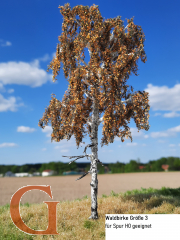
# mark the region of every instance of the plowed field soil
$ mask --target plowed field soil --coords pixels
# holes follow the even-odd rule
[[[38,177],[6,177],[0,178],[0,205],[4,205],[10,203],[12,195],[20,188],[24,186],[31,185],[50,185],[52,193],[53,199],[50,198],[46,193],[39,190],[32,190],[25,193],[21,199],[21,203],[23,204],[27,202],[32,203],[43,203],[43,201],[57,201],[74,200],[77,198],[83,198],[86,194],[89,198],[91,195],[91,189],[90,185],[91,179],[91,175],[88,174],[83,178],[77,181],[74,181],[81,176],[80,175],[64,176]],[[173,188],[180,188],[180,172],[150,172],[148,173],[134,173],[108,174],[98,175],[98,197],[102,197],[102,193],[103,194],[109,195],[112,190],[116,193],[125,192],[128,190],[141,189],[141,187],[146,188],[152,187],[153,188],[159,189],[163,186]]]

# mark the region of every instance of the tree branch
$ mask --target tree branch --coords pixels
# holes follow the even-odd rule
[[[81,27],[81,25],[79,21],[79,20],[74,17],[73,16],[74,22],[75,20],[80,27]]]
[[[74,156],[69,156],[71,157],[67,156],[61,156],[64,157],[68,157],[70,159],[76,157],[78,157],[76,159],[68,163],[71,164],[73,161],[74,163],[77,159],[87,157],[87,159],[90,155],[91,157],[91,154],[85,154],[87,155]]]
[[[90,46],[89,41],[87,45],[90,57],[91,59],[92,53],[90,49]]]
[[[127,26],[123,29],[126,30],[129,24],[127,24]]]
[[[88,66],[84,60],[79,56],[75,56],[75,58],[79,59],[83,64],[84,62],[84,65],[88,67]]]
[[[101,163],[103,162],[100,162],[99,158],[97,161],[98,162],[102,164],[100,165],[105,166]]]
[[[65,104],[61,102],[62,106],[66,108],[68,107],[65,105]],[[72,107],[75,108],[74,104]]]
[[[92,87],[94,86],[90,84],[87,82],[88,74],[89,76],[89,71],[88,71],[85,78],[81,80],[84,82],[89,86]],[[78,68],[73,72],[75,73],[78,69]],[[82,67],[82,66],[81,65],[81,67]]]
[[[87,149],[87,147],[92,147],[95,146],[95,144],[89,144],[85,146],[84,152],[86,154],[86,149]],[[96,145],[97,145],[97,144]]]
[[[125,103],[131,101],[131,96],[135,95],[135,93],[131,94],[130,98],[127,99],[123,101],[121,101],[121,103]]]
[[[88,121],[87,120],[87,125],[88,123],[91,127],[92,126],[92,122]]]
[[[85,96],[89,98],[92,100],[93,100],[91,96],[86,92],[83,94],[87,95]],[[85,91],[84,89],[83,91]]]
[[[102,116],[99,120],[99,125],[102,121],[103,123],[103,118]]]
[[[87,175],[87,174],[92,172],[90,169],[88,172],[83,174],[82,176],[77,179],[76,180],[76,181],[81,179]],[[99,160],[98,160],[102,165],[103,166],[104,166]]]
[[[77,157],[77,158],[69,163],[70,164],[80,158],[88,157],[86,158],[91,157],[92,157],[92,154],[86,154],[86,151],[87,147],[92,147],[96,145],[97,144],[89,144],[86,146],[85,147],[84,151],[85,155],[75,156],[69,156],[71,157],[67,156],[61,156],[64,157],[68,157],[70,159],[76,157]],[[76,181],[81,179],[87,175],[89,173],[91,173],[91,167],[90,170],[86,173],[85,173],[80,177],[77,179],[76,180]],[[97,162],[99,162],[103,165],[101,166],[104,166],[99,160],[98,158]]]
[[[81,179],[87,175],[89,173],[91,173],[91,171],[87,171],[89,172],[83,174],[82,176],[77,179],[76,180],[76,181]]]

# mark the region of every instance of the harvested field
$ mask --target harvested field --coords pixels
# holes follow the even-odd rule
[[[81,175],[67,176],[41,177],[10,177],[0,178],[0,205],[4,205],[10,202],[12,195],[20,188],[24,186],[31,185],[50,185],[52,193],[53,199],[52,199],[44,192],[37,190],[33,190],[25,193],[21,199],[21,203],[23,204],[27,202],[32,203],[43,203],[43,201],[60,201],[73,200],[84,197],[86,195],[90,198],[91,190],[90,184],[91,180],[91,175],[88,175],[78,181],[74,181]],[[151,172],[147,173],[126,173],[108,174],[98,175],[98,197],[102,197],[102,194],[110,195],[112,190],[116,193],[125,192],[128,190],[141,189],[141,187],[146,188],[153,187],[151,188],[159,189],[163,187],[178,188],[180,187],[180,172]]]

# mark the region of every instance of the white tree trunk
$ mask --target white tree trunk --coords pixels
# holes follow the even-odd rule
[[[79,180],[86,176],[89,172],[91,175],[91,184],[90,182],[91,190],[91,217],[90,215],[89,219],[98,219],[98,214],[97,210],[98,206],[97,201],[98,188],[97,169],[97,165],[98,161],[103,167],[104,165],[100,161],[98,158],[98,127],[100,123],[101,123],[103,119],[99,119],[99,112],[98,101],[94,95],[91,99],[93,100],[92,113],[92,117],[90,117],[88,122],[86,122],[90,125],[91,129],[90,137],[91,141],[91,144],[88,144],[85,148],[84,152],[85,154],[84,155],[76,156],[61,156],[63,157],[67,157],[71,159],[72,158],[76,158],[76,159],[68,163],[70,164],[80,158],[89,157],[91,158],[91,166],[89,171],[77,179],[75,180]],[[86,151],[87,147],[91,147],[91,154],[86,154]]]
[[[98,107],[95,106],[95,101],[93,101],[93,109],[92,116],[91,135],[91,144],[95,145],[92,147],[91,148],[92,153],[91,160],[91,176],[92,176],[90,185],[91,187],[91,216],[88,218],[91,219],[98,219],[98,214],[97,210],[98,206],[97,201],[98,187],[97,170],[98,152],[98,126],[99,114]]]

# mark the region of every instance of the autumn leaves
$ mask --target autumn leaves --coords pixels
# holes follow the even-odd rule
[[[104,21],[99,11],[98,6],[93,5],[91,7],[79,5],[71,9],[69,3],[64,6],[60,6],[60,11],[64,18],[62,29],[63,31],[59,39],[56,51],[56,55],[51,62],[47,70],[52,69],[54,82],[60,71],[61,64],[63,64],[64,73],[66,78],[69,77],[69,86],[61,103],[54,97],[50,102],[50,104],[43,117],[39,122],[39,126],[42,127],[50,121],[53,128],[52,140],[59,141],[65,138],[69,139],[74,133],[78,147],[86,132],[84,126],[90,119],[90,113],[92,113],[92,103],[95,102],[100,115],[104,111],[103,122],[103,133],[102,144],[107,144],[113,141],[115,136],[119,136],[123,142],[124,136],[131,138],[127,124],[133,117],[138,129],[144,128],[146,131],[149,128],[148,121],[149,116],[148,93],[130,93],[128,97],[131,97],[130,101],[125,105],[122,100],[126,95],[127,87],[126,82],[132,72],[136,75],[137,69],[136,61],[140,58],[145,63],[146,57],[144,50],[144,34],[141,28],[133,23],[133,17],[128,21],[126,34],[123,22],[120,17],[109,19]],[[88,46],[90,54],[90,60],[89,64],[85,63],[84,58],[84,48]],[[88,124],[88,132],[90,135],[91,129]],[[118,129],[123,126],[123,131]],[[109,32],[113,29],[113,35]],[[80,31],[77,34],[78,26]],[[78,14],[79,19],[75,18]],[[86,98],[83,96],[86,92]],[[80,63],[83,63],[83,67]]]

